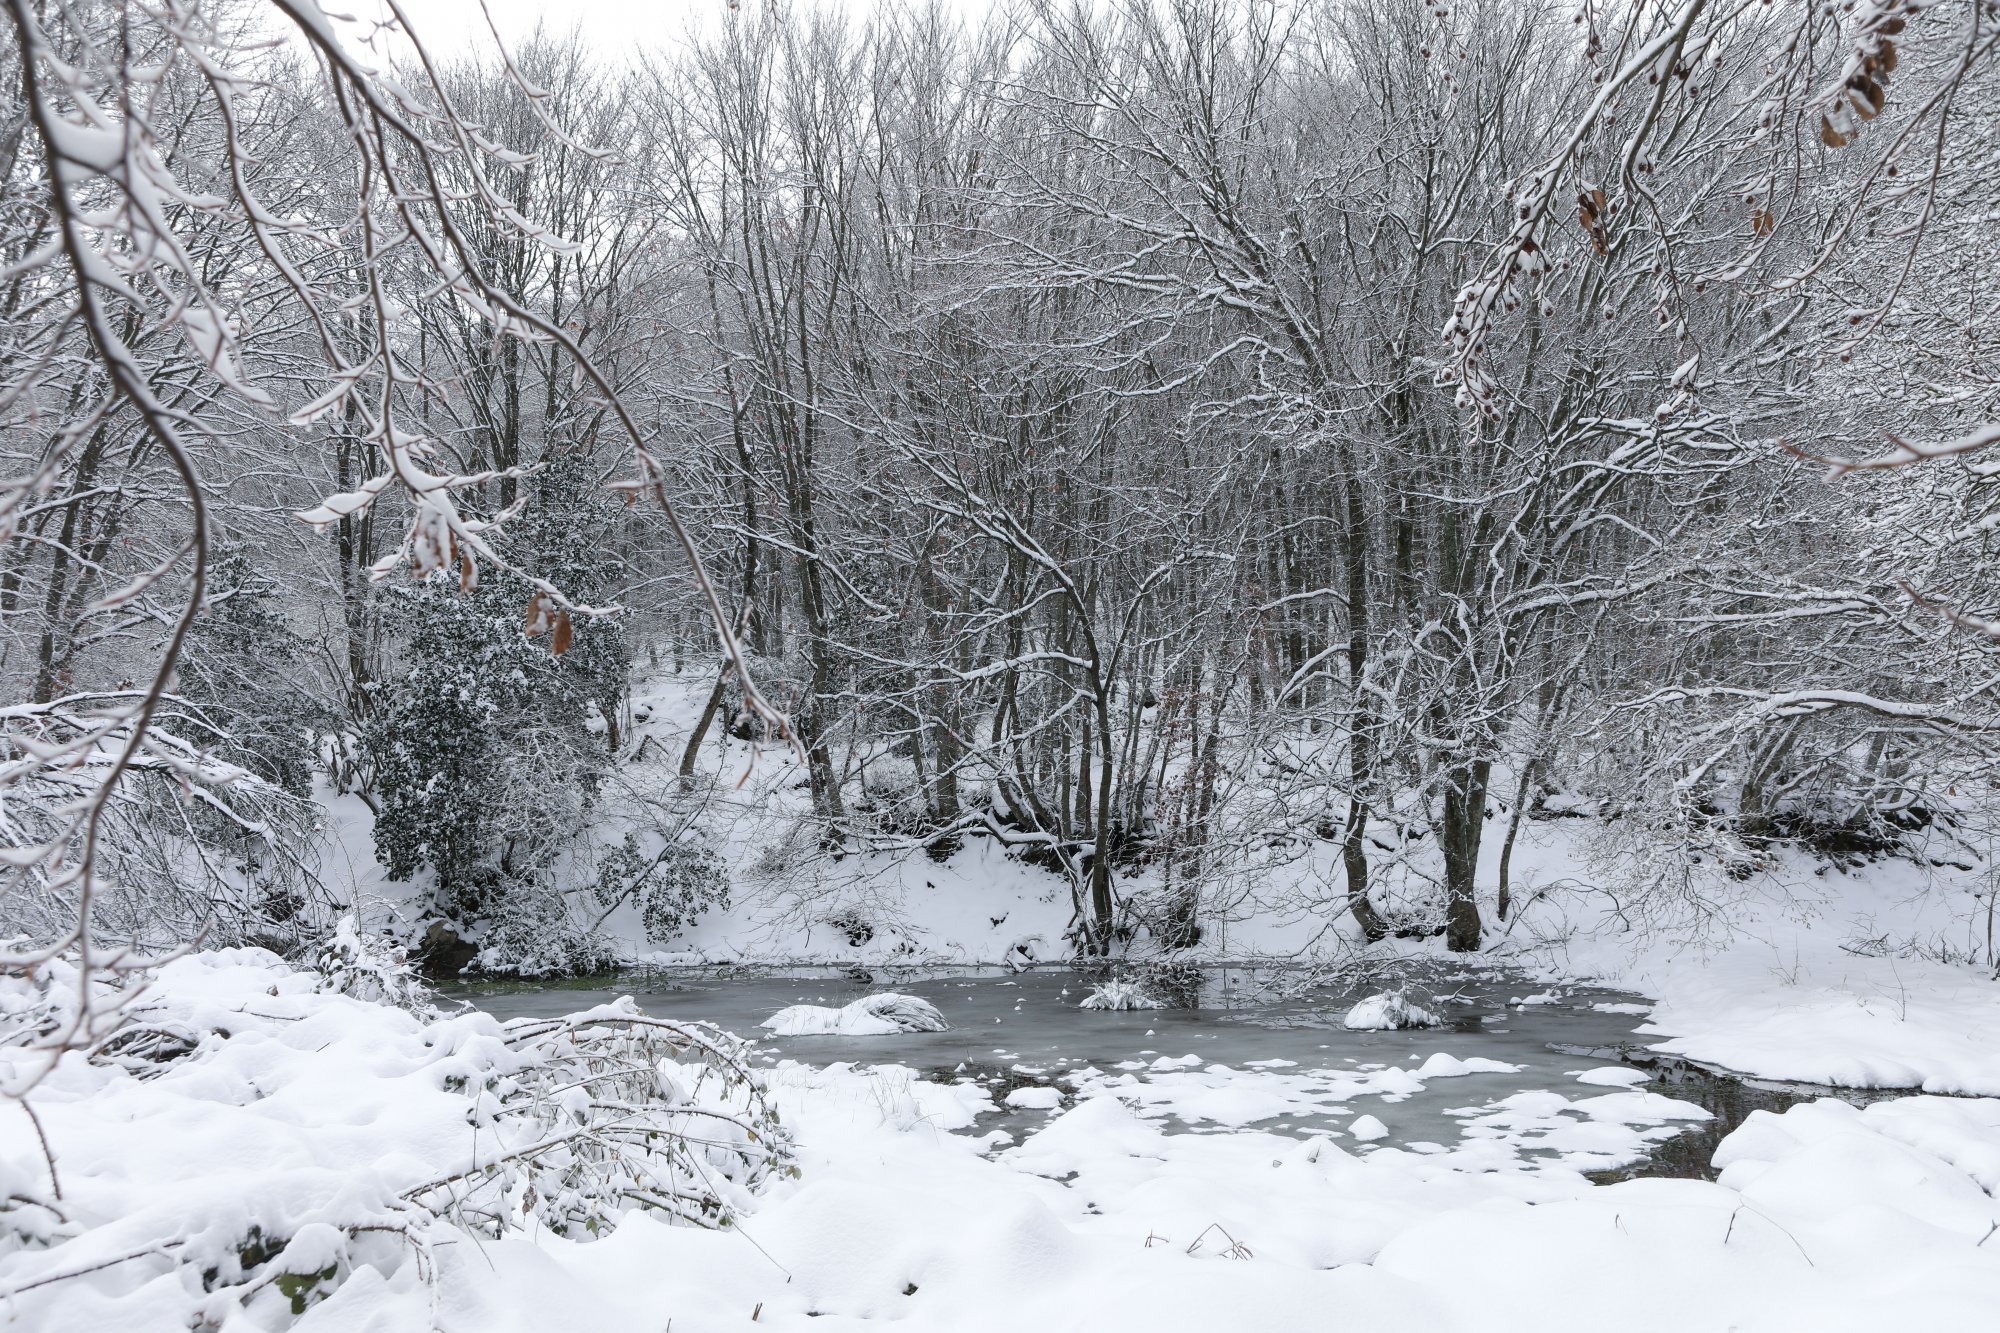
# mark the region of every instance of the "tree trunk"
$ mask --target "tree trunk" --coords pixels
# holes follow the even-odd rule
[[[1111,751],[1112,742],[1107,699],[1101,688],[1098,694],[1099,725],[1098,729],[1099,755],[1095,820],[1096,834],[1089,886],[1089,902],[1093,951],[1100,955],[1110,954],[1113,942],[1114,912],[1111,865],[1113,822],[1109,817],[1113,795],[1114,760]],[[1087,767],[1083,775],[1087,784],[1089,775]],[[1090,754],[1087,740],[1084,754]]]
[[[1369,943],[1387,936],[1387,924],[1369,899],[1369,868],[1365,839],[1369,810],[1368,793],[1374,781],[1374,706],[1364,687],[1367,662],[1367,582],[1365,502],[1351,453],[1342,459],[1346,474],[1346,530],[1344,546],[1349,639],[1347,653],[1350,693],[1354,714],[1350,729],[1349,758],[1350,806],[1341,855],[1347,884],[1347,905]]]
[[[684,749],[679,768],[679,785],[684,792],[694,786],[694,775],[699,749],[725,697],[729,666],[725,661],[696,725],[691,734]]]
[[[1440,835],[1444,855],[1447,896],[1446,915],[1446,944],[1454,952],[1476,951],[1481,944],[1482,925],[1476,899],[1476,870],[1484,823],[1485,801],[1490,769],[1490,760],[1455,763],[1447,772]]]
[[[1511,884],[1510,875],[1511,857],[1529,798],[1529,794],[1537,761],[1531,757],[1523,766],[1518,784],[1514,806],[1510,813],[1509,822],[1499,859],[1496,913],[1499,920],[1505,923],[1511,911]]]

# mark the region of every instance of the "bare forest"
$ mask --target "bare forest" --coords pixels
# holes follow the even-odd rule
[[[1586,937],[1721,939],[1758,885],[1828,872],[1960,876],[1941,913],[1887,905],[1839,942],[1859,966],[1914,957],[1992,987],[2000,700],[2000,171],[2000,11],[1988,0],[1060,0],[716,3],[656,47],[583,26],[436,33],[417,0],[322,8],[318,0],[4,0],[0,41],[0,925],[2,1092],[55,1098],[70,1067],[173,1046],[136,1016],[160,961],[250,948],[408,998],[429,979],[600,974],[652,958],[714,960],[699,921],[798,922],[838,948],[885,947],[912,883],[988,933],[953,956],[987,965],[1388,954],[1449,962]],[[629,1073],[691,1039],[635,1027],[615,1058],[556,1027],[511,1038],[555,1089],[572,1059]],[[745,1102],[733,1170],[751,1184],[790,1165],[744,1146],[776,1132]],[[981,894],[1003,872],[1047,917]],[[712,1069],[759,1086],[722,1044]]]

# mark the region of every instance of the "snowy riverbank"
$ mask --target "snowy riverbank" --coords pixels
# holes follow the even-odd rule
[[[1647,1031],[1665,1050],[1758,1076],[1838,1085],[2000,1096],[2000,988],[1980,963],[1992,873],[1947,839],[1901,856],[1840,864],[1777,848],[1743,879],[1712,863],[1688,867],[1681,896],[1622,893],[1644,851],[1606,852],[1607,826],[1583,817],[1525,822],[1509,870],[1517,909],[1503,923],[1490,896],[1481,902],[1489,937],[1476,959],[1525,970],[1557,985],[1593,981],[1654,1000]],[[1067,881],[978,836],[937,858],[918,848],[859,848],[830,856],[806,839],[798,768],[786,751],[717,734],[700,755],[701,790],[691,826],[728,868],[729,903],[689,919],[668,945],[647,940],[641,913],[627,905],[605,915],[601,927],[626,959],[655,966],[818,966],[882,971],[921,965],[992,965],[1064,958],[1071,911]],[[1363,951],[1340,905],[1337,847],[1314,842],[1273,852],[1268,863],[1207,888],[1198,945],[1175,956],[1193,963],[1262,959],[1313,969],[1440,954],[1441,940],[1392,940]],[[374,859],[371,817],[357,799],[321,793],[329,808],[326,873],[345,899],[367,903],[371,922],[416,918],[425,881],[389,882]],[[639,687],[623,782],[640,791],[673,791],[682,744],[701,697],[694,678],[658,674]],[[1377,882],[1385,903],[1430,893],[1419,856]],[[1498,884],[1499,828],[1485,838],[1480,882]],[[1150,881],[1144,871],[1125,877],[1120,891],[1145,893]]]
[[[1148,1067],[1064,1067],[1003,1107],[990,1085],[932,1082],[909,1067],[782,1063],[767,1072],[772,1100],[796,1140],[800,1177],[732,1193],[739,1224],[710,1232],[634,1212],[590,1244],[556,1235],[530,1215],[495,1237],[408,1205],[410,1190],[494,1149],[489,1106],[463,1082],[465,1052],[495,1053],[507,1029],[478,1012],[434,1021],[314,990],[314,980],[254,951],[193,956],[165,967],[152,998],[193,1047],[155,1069],[66,1066],[33,1095],[64,1186],[59,1200],[31,1138],[6,1141],[0,1328],[178,1332],[193,1323],[230,1330],[675,1333],[774,1327],[828,1332],[886,1322],[937,1333],[1042,1325],[1083,1330],[1321,1329],[1454,1330],[1984,1328],[2000,1287],[2000,990],[1954,941],[1976,919],[1979,874],[1891,859],[1843,868],[1781,855],[1744,880],[1713,876],[1700,912],[1632,921],[1583,851],[1575,820],[1528,829],[1514,863],[1519,909],[1477,958],[1537,979],[1517,997],[1525,1009],[1588,981],[1641,995],[1639,1038],[1664,1051],[1767,1078],[1955,1093],[1856,1107],[1831,1099],[1753,1116],[1715,1154],[1720,1178],[1594,1184],[1583,1173],[1635,1160],[1703,1115],[1700,1108],[1636,1086],[1632,1069],[1579,1058],[1564,1087],[1508,1081],[1512,1064],[1484,1058],[1477,1033],[1442,1033],[1430,1054],[1355,1070],[1164,1049]],[[1070,907],[1062,881],[974,838],[941,860],[913,850],[819,855],[792,846],[783,760],[736,746],[715,763],[753,776],[740,795],[719,790],[705,818],[736,887],[729,905],[692,922],[670,950],[647,945],[637,921],[610,917],[633,959],[667,966],[805,963],[864,971],[1058,957]],[[1363,952],[1311,892],[1322,848],[1251,885],[1223,886],[1192,962],[1275,956],[1311,968],[1436,960],[1438,941],[1390,941]],[[334,870],[364,899],[407,899],[374,868],[365,815],[336,801]],[[1431,1089],[1459,1099],[1436,1143],[1385,1131],[1393,1100]]]
[[[1015,1143],[987,1142],[979,1122],[997,1109],[986,1089],[925,1081],[906,1069],[782,1065],[769,1076],[774,1101],[797,1143],[800,1178],[774,1180],[726,1231],[702,1231],[634,1212],[594,1243],[559,1238],[529,1216],[496,1240],[408,1204],[411,1191],[480,1153],[504,1029],[478,1012],[433,1021],[314,989],[315,979],[254,950],[185,958],[161,970],[148,1021],[193,1043],[169,1060],[88,1066],[71,1056],[31,1101],[59,1164],[60,1199],[30,1133],[6,1137],[0,1328],[127,1331],[296,1328],[308,1333],[441,1329],[460,1333],[859,1328],[886,1321],[921,1330],[1311,1328],[1406,1330],[1725,1329],[1980,1329],[2000,1296],[2000,1245],[1982,1243],[2000,1221],[2000,1099],[1911,1097],[1859,1110],[1830,1100],[1751,1118],[1719,1151],[1720,1180],[1592,1184],[1579,1172],[1673,1129],[1696,1109],[1625,1086],[1628,1071],[1581,1062],[1572,1092],[1508,1095],[1504,1065],[1450,1057],[1338,1081],[1310,1070],[1177,1061],[1140,1083],[1116,1070],[1076,1071],[1057,1081],[1065,1098]],[[1465,1133],[1456,1144],[1376,1146],[1361,1121],[1373,1101],[1439,1078],[1463,1088]],[[1358,1113],[1345,1136],[1264,1133],[1235,1112],[1331,1098]]]

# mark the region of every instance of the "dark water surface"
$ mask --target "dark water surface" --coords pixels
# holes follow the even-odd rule
[[[829,970],[821,975],[646,975],[610,980],[462,983],[445,992],[503,1018],[557,1016],[631,995],[646,1012],[662,1018],[708,1022],[757,1041],[757,1060],[905,1065],[935,1079],[971,1078],[1000,1096],[1017,1087],[1057,1082],[1064,1073],[1086,1067],[1151,1076],[1142,1067],[1164,1057],[1240,1069],[1263,1062],[1290,1061],[1278,1073],[1348,1075],[1386,1067],[1415,1070],[1436,1053],[1517,1064],[1518,1072],[1431,1078],[1421,1091],[1397,1097],[1358,1095],[1329,1115],[1276,1116],[1253,1123],[1256,1129],[1303,1135],[1372,1114],[1391,1130],[1386,1144],[1428,1150],[1460,1141],[1464,1111],[1522,1092],[1553,1091],[1575,1101],[1620,1090],[1578,1082],[1577,1071],[1625,1063],[1650,1075],[1643,1089],[1702,1106],[1713,1115],[1654,1148],[1650,1157],[1600,1174],[1606,1179],[1643,1175],[1709,1177],[1714,1145],[1755,1109],[1776,1110],[1833,1091],[1744,1080],[1644,1050],[1644,1001],[1630,994],[1586,986],[1554,986],[1505,973],[1435,967],[1399,975],[1301,987],[1296,973],[1215,967],[1153,992],[1180,1000],[1174,1008],[1122,1012],[1079,1009],[1093,982],[1072,970],[1038,970],[1019,975],[958,969],[858,977]],[[782,1008],[799,1003],[838,1007],[880,989],[918,995],[939,1007],[950,1030],[871,1037],[772,1037],[757,1026]],[[1390,980],[1415,981],[1447,1020],[1440,1028],[1351,1033],[1341,1025],[1349,1007]],[[1047,1111],[1014,1111],[981,1117],[976,1133],[1002,1128],[1018,1139],[1046,1122]],[[1204,1133],[1221,1127],[1197,1120],[1180,1128]]]

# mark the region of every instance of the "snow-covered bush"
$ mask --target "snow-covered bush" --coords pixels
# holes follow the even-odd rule
[[[670,841],[650,858],[641,853],[636,834],[629,833],[601,859],[595,897],[607,911],[629,900],[638,904],[646,938],[654,944],[669,944],[706,911],[726,909],[730,902],[730,883],[721,858],[710,848],[684,838]]]
[[[239,544],[225,547],[210,575],[206,613],[191,626],[179,666],[181,695],[212,721],[223,740],[222,753],[258,777],[300,798],[310,797],[315,766],[314,739],[334,727],[334,714],[308,687],[312,677],[299,671],[300,662],[310,660],[314,645],[295,630],[279,582],[258,568],[251,554]]]
[[[440,1250],[533,1224],[585,1241],[638,1209],[701,1226],[728,1226],[765,1181],[794,1172],[789,1136],[737,1040],[712,1028],[649,1019],[627,1000],[564,1019],[500,1022],[483,1013],[422,1014],[330,990],[327,973],[292,968],[264,949],[233,949],[187,956],[162,965],[143,991],[131,985],[114,1031],[65,1057],[29,1094],[34,1128],[0,1134],[0,1276],[9,1319],[23,1328],[283,1328],[365,1269],[393,1284],[431,1282]],[[63,1022],[79,978],[60,960],[40,979],[0,977],[0,1088],[19,1089],[23,1074],[43,1070],[49,1022]],[[385,972],[360,932],[340,931],[330,946],[334,971],[356,981]],[[58,1150],[53,1167],[41,1152],[38,1128]]]
[[[402,669],[381,686],[360,747],[374,774],[376,852],[392,878],[407,879],[426,869],[435,876],[428,906],[436,916],[463,926],[510,916],[525,886],[550,877],[557,859],[585,827],[602,778],[606,745],[587,725],[598,685],[590,674],[522,633],[521,610],[531,592],[521,580],[495,573],[468,594],[441,573],[413,587],[396,589],[388,604],[388,622],[403,633]],[[577,629],[577,661],[589,658],[584,642],[600,628]]]
[[[617,946],[590,922],[580,918],[572,899],[543,879],[516,886],[508,901],[483,923],[477,951],[469,970],[491,974],[531,977],[596,974],[612,970],[623,960]]]
[[[948,1030],[948,1025],[936,1007],[919,997],[885,991],[864,997],[838,1009],[811,1005],[793,1005],[780,1011],[759,1025],[781,1036],[833,1035],[848,1036],[892,1035],[897,1033]]]
[[[474,1097],[469,1121],[504,1145],[456,1172],[438,1176],[407,1196],[463,1225],[496,1235],[529,1214],[559,1235],[601,1235],[631,1208],[653,1210],[702,1226],[728,1226],[757,1188],[776,1174],[795,1174],[788,1136],[737,1038],[710,1026],[652,1019],[625,999],[559,1020],[517,1020],[505,1026],[506,1055],[472,1074],[447,1073],[445,1083]]]
[[[402,948],[391,940],[364,934],[354,913],[341,917],[333,936],[319,948],[312,963],[320,978],[316,989],[322,993],[346,995],[360,1000],[391,1005],[423,1016],[434,1011],[433,996]]]
[[[858,948],[870,942],[876,934],[876,926],[866,911],[858,905],[850,904],[838,908],[824,915],[821,920],[824,924],[845,935],[850,946]]]
[[[1136,982],[1113,980],[1101,983],[1077,1006],[1083,1009],[1119,1011],[1160,1009],[1165,1007],[1163,1003],[1145,992]]]
[[[1343,1026],[1350,1030],[1394,1030],[1438,1026],[1445,1021],[1428,1000],[1415,996],[1405,987],[1366,997],[1353,1006],[1343,1020]]]

